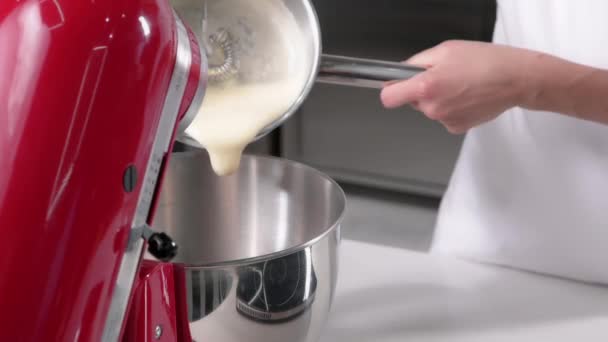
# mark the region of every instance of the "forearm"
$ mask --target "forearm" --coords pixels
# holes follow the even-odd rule
[[[524,93],[522,97],[522,106],[530,109],[555,112],[587,120],[608,124],[608,70],[603,70],[569,62],[549,55],[537,53],[531,53],[528,57],[527,67],[523,69]]]

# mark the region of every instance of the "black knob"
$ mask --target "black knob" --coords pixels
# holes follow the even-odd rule
[[[177,244],[173,241],[171,237],[164,233],[153,233],[148,240],[148,250],[153,256],[159,260],[164,262],[168,262],[172,260],[177,254],[178,248]]]

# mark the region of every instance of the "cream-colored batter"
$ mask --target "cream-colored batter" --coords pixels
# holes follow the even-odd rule
[[[294,98],[296,98],[301,90],[298,85],[287,81],[271,83],[266,83],[251,85],[240,85],[232,86],[228,89],[209,89],[205,101],[200,113],[186,132],[208,150],[213,168],[218,175],[228,175],[238,168],[242,152],[247,145],[252,142],[260,131],[284,114],[289,108]]]
[[[227,175],[238,169],[242,152],[248,144],[252,142],[263,129],[286,113],[298,97],[306,83],[310,70],[309,55],[305,56],[301,52],[306,43],[305,38],[292,15],[281,0],[208,0],[208,31],[213,32],[219,29],[227,29],[235,38],[235,50],[240,60],[238,74],[229,81],[215,84],[210,83],[199,113],[186,132],[207,149],[213,168],[218,175]]]

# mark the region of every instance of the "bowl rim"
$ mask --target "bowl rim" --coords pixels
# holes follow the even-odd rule
[[[335,180],[325,173],[315,168],[300,162],[286,158],[245,153],[243,154],[241,162],[244,160],[264,160],[275,163],[289,164],[290,167],[301,169],[314,173],[327,181],[336,189],[341,200],[341,206],[340,213],[332,224],[325,228],[322,233],[305,242],[280,251],[264,254],[258,256],[210,263],[206,264],[196,264],[184,262],[171,262],[172,264],[191,269],[214,269],[238,266],[243,266],[284,257],[299,252],[316,244],[327,237],[335,231],[339,230],[344,218],[347,208],[347,198],[343,188]],[[176,155],[194,155],[208,152],[201,149],[191,149],[186,151],[172,152],[171,159]],[[342,238],[338,234],[338,246]]]

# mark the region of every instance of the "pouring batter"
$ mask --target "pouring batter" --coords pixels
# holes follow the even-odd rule
[[[242,152],[247,145],[254,140],[260,131],[283,115],[289,108],[294,97],[298,95],[300,88],[298,83],[287,79],[277,82],[258,84],[234,84],[225,88],[212,88],[208,90],[201,112],[186,132],[203,145],[208,151],[214,171],[219,175],[228,175],[238,168]]]
[[[229,175],[238,168],[242,152],[248,144],[252,142],[261,131],[286,113],[300,93],[309,75],[309,71],[301,67],[311,64],[304,59],[309,58],[306,54],[298,53],[306,43],[304,36],[292,14],[282,0],[264,0],[260,1],[240,0],[213,0],[206,3],[206,12],[213,13],[211,21],[205,21],[203,35],[211,37],[207,48],[210,64],[210,82],[200,111],[186,132],[208,150],[213,168],[218,175]]]

